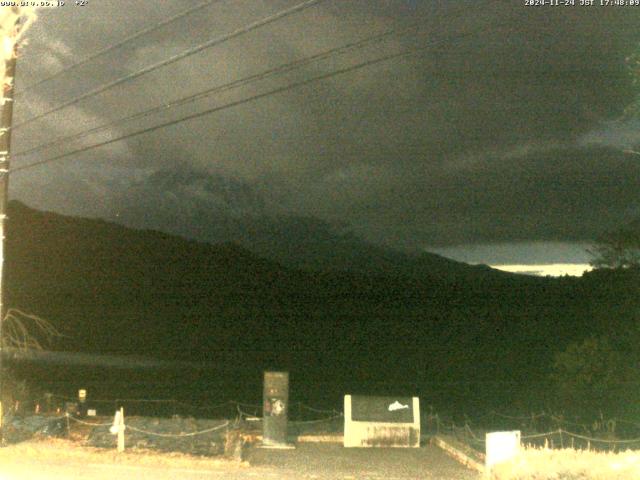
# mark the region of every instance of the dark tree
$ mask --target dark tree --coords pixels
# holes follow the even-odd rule
[[[587,251],[593,256],[593,260],[589,263],[596,268],[626,269],[629,268],[640,268],[640,230],[636,229],[618,229],[618,230],[608,233],[600,237],[593,248]]]
[[[557,353],[554,357],[551,379],[555,385],[556,398],[567,411],[571,411],[584,419],[594,418],[601,412],[610,417],[627,416],[632,413],[637,414],[639,378],[637,366],[633,360],[636,356],[635,352],[630,352],[624,346],[616,344],[605,337],[594,337],[570,344],[564,351]]]

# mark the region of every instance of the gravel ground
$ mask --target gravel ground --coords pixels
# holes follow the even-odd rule
[[[373,479],[397,480],[420,479],[461,480],[478,480],[482,476],[477,472],[467,469],[448,456],[440,448],[430,445],[415,449],[401,449],[345,448],[338,444],[301,443],[292,450],[281,450],[263,449],[253,446],[247,448],[243,457],[253,466],[271,467],[289,475],[294,474],[299,478],[310,479]]]
[[[118,480],[125,479],[148,480],[200,480],[218,478],[229,480],[242,480],[250,478],[276,478],[276,472],[260,468],[254,469],[245,462],[241,463],[224,460],[178,454],[171,454],[131,449],[120,455],[113,449],[96,448],[81,446],[76,442],[69,440],[44,438],[37,440],[32,440],[0,448],[0,480]]]
[[[109,449],[81,446],[78,441],[43,438],[0,448],[0,480],[106,480],[126,478],[136,478],[142,480],[199,480],[207,478],[224,478],[228,480],[244,480],[256,478],[271,478],[277,480],[314,479],[387,480],[428,479],[451,480],[480,480],[480,474],[462,466],[437,447],[429,445],[416,449],[369,448],[344,448],[341,444],[311,443],[299,443],[294,450],[261,449],[254,445],[246,445],[243,454],[244,462],[240,463],[218,458],[194,457],[182,454],[170,454],[130,448],[125,454],[117,454],[113,448]]]

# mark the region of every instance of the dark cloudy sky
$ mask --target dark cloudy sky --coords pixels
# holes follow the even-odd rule
[[[298,0],[221,0],[34,88],[27,87],[124,38],[204,2],[197,0],[89,0],[89,6],[41,10],[19,58],[15,120],[13,151],[17,153],[62,136],[89,129],[189,95],[393,29],[396,33],[362,48],[128,123],[118,122],[98,134],[13,158],[16,168],[82,147],[366,61],[412,50],[414,54],[382,62],[52,162],[16,172],[11,179],[11,196],[40,209],[135,222],[128,211],[139,211],[141,198],[157,199],[145,205],[144,217],[158,216],[161,228],[172,229],[168,208],[177,216],[199,204],[233,215],[306,215],[346,225],[373,242],[405,247],[434,249],[465,261],[491,263],[585,263],[584,244],[600,233],[640,218],[640,157],[622,152],[640,143],[639,122],[620,116],[635,94],[624,60],[640,43],[640,7],[529,7],[524,0],[323,0],[308,8],[21,126],[30,118],[141,69],[302,2]],[[226,191],[224,202],[216,185]]]

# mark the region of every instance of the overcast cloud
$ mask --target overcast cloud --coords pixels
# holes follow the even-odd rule
[[[606,229],[640,218],[640,157],[623,153],[640,143],[637,120],[616,121],[635,95],[623,62],[640,42],[640,8],[570,7],[524,7],[524,1],[326,0],[315,6],[115,88],[15,130],[12,148],[16,153],[56,137],[80,131],[219,85],[394,28],[402,31],[417,22],[418,28],[368,47],[128,124],[117,124],[104,133],[29,156],[16,157],[12,165],[20,166],[152,125],[264,92],[300,80],[406,49],[434,45],[413,56],[389,61],[245,104],[18,173],[11,178],[11,195],[36,208],[119,220],[122,211],[139,206],[140,198],[174,195],[176,215],[199,202],[225,210],[247,211],[255,215],[300,214],[346,224],[373,242],[412,248],[537,241],[586,242]],[[17,124],[83,93],[297,3],[290,0],[221,0],[191,16],[118,49],[37,88],[27,90],[17,99],[14,119]],[[201,2],[181,0],[139,1],[101,0],[82,8],[72,6],[42,11],[18,62],[18,90],[136,32]],[[242,205],[212,201],[212,186],[253,192],[234,196]],[[171,222],[150,203],[145,214],[170,231]],[[176,183],[157,182],[157,175],[170,175],[194,171]],[[569,252],[563,259],[551,254],[553,262],[584,261]]]

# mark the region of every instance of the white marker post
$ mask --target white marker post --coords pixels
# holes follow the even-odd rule
[[[126,427],[124,421],[124,411],[122,406],[119,410],[116,411],[113,424],[110,428],[110,432],[115,435],[117,435],[117,450],[119,453],[124,452],[125,448],[125,439],[124,434]]]

